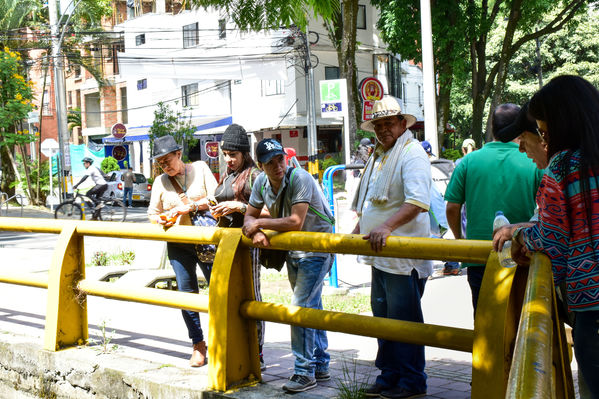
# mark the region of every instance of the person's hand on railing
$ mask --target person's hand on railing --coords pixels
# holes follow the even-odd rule
[[[270,243],[267,236],[261,231],[259,231],[253,235],[252,240],[253,244],[257,246],[263,247],[267,247],[270,246]]]

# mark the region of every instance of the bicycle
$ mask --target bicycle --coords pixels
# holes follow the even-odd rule
[[[91,220],[97,220],[121,222],[125,220],[127,212],[127,208],[120,199],[100,197],[97,201],[75,190],[75,196],[59,204],[55,211],[55,219],[84,220],[84,208],[91,210]]]

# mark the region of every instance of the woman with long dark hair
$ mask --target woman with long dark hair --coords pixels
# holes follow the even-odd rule
[[[547,143],[548,156],[550,160],[537,195],[537,202],[539,206],[539,223],[534,226],[516,230],[512,252],[515,259],[521,259],[526,250],[544,252],[551,260],[555,286],[565,281],[568,307],[575,315],[573,331],[574,350],[580,371],[594,398],[599,398],[599,302],[599,90],[581,77],[566,75],[554,78],[534,95],[529,104],[529,115],[536,120],[539,132]]]
[[[253,183],[261,172],[257,167],[250,154],[250,143],[245,129],[241,125],[231,124],[225,131],[222,138],[221,147],[227,166],[226,172],[222,175],[218,186],[215,191],[215,197],[217,204],[211,206],[210,210],[213,216],[218,218],[220,227],[242,227],[247,206],[251,194]],[[260,283],[260,276],[259,249],[251,248],[253,285],[256,300],[261,302]],[[262,352],[264,340],[264,321],[260,319],[257,323],[261,368],[265,367]]]

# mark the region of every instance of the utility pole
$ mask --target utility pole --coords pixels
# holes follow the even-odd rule
[[[59,172],[61,184],[59,190],[62,199],[65,199],[65,195],[69,188],[67,182],[67,178],[70,178],[71,164],[70,159],[69,140],[69,136],[67,124],[66,99],[64,69],[64,61],[61,54],[61,41],[59,38],[59,24],[57,0],[48,0],[49,12],[49,21],[51,26],[52,48],[52,54],[54,78],[55,109],[57,120],[57,132],[59,145],[60,157]]]
[[[310,44],[306,33],[300,32],[300,34],[303,40],[305,49],[304,56],[304,65],[306,92],[306,109],[307,119],[308,141],[308,172],[316,179],[318,179],[317,143],[316,111],[315,108],[315,96],[314,75],[313,66],[311,61]]]
[[[435,96],[436,92],[433,52],[430,0],[420,0],[421,18],[422,52],[423,76],[424,108],[425,130],[425,138],[430,142],[433,152],[440,156],[437,127],[436,104]]]

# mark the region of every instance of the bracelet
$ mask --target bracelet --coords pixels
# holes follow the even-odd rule
[[[240,212],[241,214],[245,214],[247,210],[247,204],[243,203],[241,207]]]

